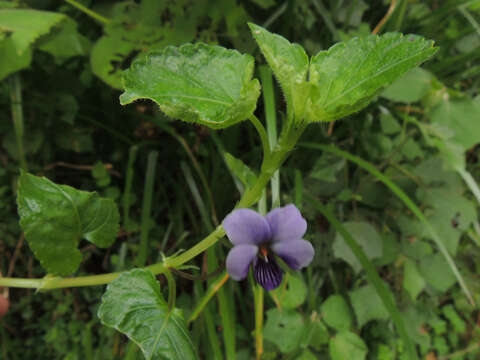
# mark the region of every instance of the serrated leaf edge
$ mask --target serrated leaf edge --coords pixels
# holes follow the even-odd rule
[[[0,9],[1,12],[10,11],[22,11],[26,10],[41,13],[48,13],[57,15],[58,19],[50,24],[44,31],[35,32],[35,34],[27,44],[26,48],[22,51],[17,51],[17,55],[21,55],[31,47],[40,37],[49,33],[54,27],[58,25],[69,17],[64,14],[55,12],[39,10],[29,9]],[[0,26],[0,31],[14,33],[15,31],[11,29]]]
[[[223,102],[201,97],[182,95],[175,95],[175,97],[184,98],[189,98],[202,99],[208,102],[223,104],[229,107],[221,113],[226,114],[228,109],[232,109],[235,103],[241,103],[246,100],[253,91],[251,91],[245,94],[245,89],[249,88],[258,92],[257,99],[258,100],[260,85],[257,78],[253,78],[254,68],[254,58],[249,54],[243,54],[235,49],[229,49],[216,45],[211,45],[201,42],[195,43],[186,43],[180,46],[175,46],[171,45],[166,47],[161,50],[156,50],[149,53],[145,56],[135,59],[130,68],[125,71],[122,77],[123,88],[126,89],[125,77],[130,70],[136,66],[142,66],[151,63],[151,57],[158,56],[163,56],[167,54],[171,51],[177,52],[183,55],[186,49],[191,49],[195,51],[202,49],[209,51],[212,49],[219,50],[224,54],[234,54],[243,58],[248,58],[251,60],[246,68],[245,76],[243,79],[243,84],[239,98],[231,103]],[[139,100],[148,99],[156,103],[164,113],[170,112],[170,109],[179,105],[171,101],[160,104],[154,99],[148,96],[138,95],[133,92],[129,93],[127,89],[120,96],[120,105],[126,105]],[[197,115],[197,123],[208,126],[214,129],[221,129],[235,124],[246,119],[223,123],[219,123],[214,121],[210,121],[201,115],[201,112],[191,108],[188,108],[189,113]],[[253,113],[256,105],[256,100],[250,113]],[[178,120],[186,121],[183,118]],[[168,95],[158,96],[165,97]]]

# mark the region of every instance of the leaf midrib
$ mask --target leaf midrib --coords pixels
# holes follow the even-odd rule
[[[76,232],[77,236],[76,241],[78,242],[80,239],[82,233],[81,228],[81,221],[80,216],[78,212],[77,206],[75,204],[73,200],[59,185],[52,182],[51,182],[55,188],[59,189],[58,190],[70,203],[74,212],[77,225],[77,229]]]
[[[201,101],[215,103],[223,105],[228,107],[232,106],[232,103],[228,103],[223,101],[213,99],[200,96],[192,96],[176,94],[166,94],[162,95],[155,95],[155,97],[164,97],[181,98],[196,99]]]

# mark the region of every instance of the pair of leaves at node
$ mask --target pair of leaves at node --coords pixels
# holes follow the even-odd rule
[[[77,269],[82,259],[82,255],[77,247],[82,237],[101,248],[109,247],[115,240],[119,227],[119,215],[117,207],[113,200],[99,197],[97,193],[81,191],[65,185],[58,185],[43,177],[37,177],[27,173],[22,173],[19,179],[17,201],[20,218],[20,223],[30,247],[41,264],[49,273],[61,275],[69,275]]]
[[[48,52],[54,56],[57,61],[61,62],[69,57],[84,54],[89,44],[88,39],[84,37],[77,32],[77,23],[64,14],[51,12],[26,9],[0,9],[0,52],[2,55],[0,58],[0,80],[13,73],[29,66],[32,59],[32,45],[35,43],[40,50]]]
[[[410,69],[420,64],[435,53],[433,42],[414,35],[404,36],[398,33],[389,33],[382,36],[372,35],[362,39],[356,38],[344,43],[339,43],[309,59],[303,48],[254,24],[250,24],[253,35],[273,72],[279,81],[287,102],[287,117],[289,121],[302,122],[333,121],[364,108],[380,90]],[[160,52],[154,52],[134,62],[131,68],[124,73],[125,91],[119,99],[123,105],[139,99],[150,99],[159,104],[162,111],[173,118],[202,124],[215,129],[228,127],[251,116],[255,109],[260,90],[259,82],[253,78],[254,59],[249,55],[241,54],[234,50],[199,43],[195,45],[187,44],[180,47],[168,47]]]

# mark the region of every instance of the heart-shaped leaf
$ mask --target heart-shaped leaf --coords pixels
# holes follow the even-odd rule
[[[162,295],[159,284],[151,272],[143,269],[134,269],[121,275],[109,284],[105,293],[102,298],[102,303],[98,311],[98,315],[104,325],[112,327],[125,334],[140,347],[146,359],[151,360],[184,360],[197,359],[193,344],[187,331],[182,312],[178,309],[169,309],[167,304]]]
[[[2,9],[0,12],[0,32],[4,32],[11,33],[11,39],[16,49],[18,55],[24,53],[37,38],[48,33],[52,27],[56,25],[61,21],[67,18],[65,14],[27,9]]]
[[[334,120],[344,117],[365,107],[380,90],[391,83],[409,70],[422,63],[435,53],[437,49],[433,47],[433,41],[428,41],[416,35],[403,35],[399,33],[390,33],[380,36],[373,35],[363,38],[354,38],[346,42],[338,43],[327,50],[320,52],[309,60],[303,48],[297,44],[292,44],[287,40],[256,25],[250,24],[252,33],[268,63],[279,81],[287,101],[288,120],[313,122]]]
[[[65,185],[58,185],[43,177],[38,177],[23,172],[19,179],[17,201],[20,218],[20,224],[24,232],[27,242],[42,265],[48,272],[61,275],[69,275],[77,269],[82,259],[81,253],[77,248],[80,239],[84,238],[96,245],[103,248],[111,245],[115,239],[119,228],[119,215],[117,207],[113,200],[99,197],[97,193],[81,191]]]
[[[310,80],[314,86],[311,93],[311,102],[307,117],[307,121],[330,121],[346,116],[365,107],[379,91],[412,68],[416,67],[435,53],[437,49],[433,47],[433,41],[428,41],[416,35],[403,35],[399,33],[388,33],[381,36],[372,35],[365,38],[354,38],[344,43],[339,43],[333,46],[329,50],[320,52],[311,59],[310,72]]]
[[[268,63],[279,82],[281,86],[288,105],[287,110],[289,119],[302,117],[306,99],[308,96],[308,85],[306,82],[309,66],[309,58],[305,51],[300,45],[291,43],[286,39],[279,35],[271,33],[259,26],[249,23],[252,33]]]
[[[260,91],[260,86],[258,80],[252,78],[254,67],[253,58],[249,55],[243,55],[234,50],[229,50],[219,46],[212,46],[201,43],[195,44],[186,44],[179,47],[170,46],[159,52],[153,52],[135,61],[129,70],[125,71],[124,78],[125,91],[120,98],[120,103],[124,105],[139,99],[150,99],[158,103],[162,111],[169,116],[175,119],[202,124],[215,129],[224,128],[246,119],[253,114]]]

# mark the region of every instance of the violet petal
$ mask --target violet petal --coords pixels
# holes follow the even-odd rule
[[[260,244],[269,240],[271,234],[269,225],[264,217],[252,210],[248,209],[236,209],[225,218],[223,222],[223,226],[229,239],[234,245],[247,244],[255,245]]]
[[[281,284],[283,277],[283,272],[273,258],[268,258],[268,263],[259,257],[254,265],[254,277],[257,283],[259,283],[264,289],[268,291],[272,290],[276,288]]]
[[[272,239],[275,242],[298,240],[302,238],[306,231],[307,225],[306,221],[302,216],[299,210],[292,204],[286,206],[274,209],[267,214],[266,218],[270,226]]]
[[[302,239],[297,240],[279,242],[273,244],[272,249],[274,253],[284,260],[287,265],[293,269],[297,270],[308,265],[312,260],[314,256],[315,252],[314,248],[310,242]]]
[[[226,269],[228,273],[232,279],[238,281],[243,279],[247,276],[249,267],[252,262],[255,258],[258,251],[258,247],[254,245],[246,244],[238,245],[233,247],[229,252],[226,259]]]

